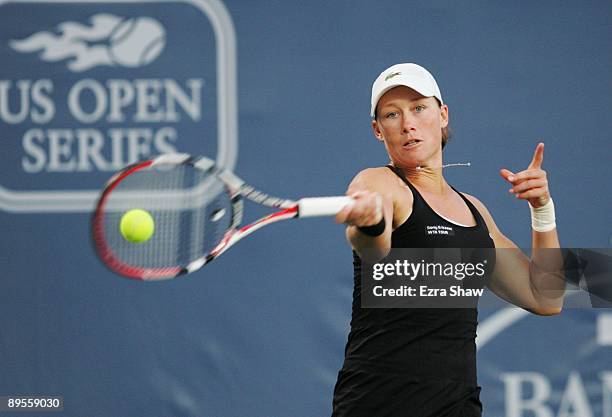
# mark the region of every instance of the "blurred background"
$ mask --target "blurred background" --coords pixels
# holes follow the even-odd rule
[[[349,326],[352,291],[352,257],[341,226],[326,218],[279,224],[262,230],[198,273],[169,282],[137,283],[112,275],[96,258],[89,240],[89,221],[96,192],[113,173],[129,162],[172,150],[207,155],[264,191],[289,198],[342,194],[358,170],[387,163],[384,147],[371,134],[369,113],[370,85],[382,70],[398,62],[417,62],[432,71],[449,106],[453,136],[445,151],[445,162],[471,162],[470,168],[449,168],[444,175],[454,187],[481,198],[504,233],[522,247],[531,246],[529,207],[511,197],[498,169],[522,170],[529,164],[538,141],[546,143],[544,161],[556,207],[559,232],[563,247],[609,248],[612,243],[610,178],[612,85],[611,10],[609,1],[481,1],[295,1],[195,0],[179,2],[40,2],[0,1],[0,338],[0,395],[63,395],[66,416],[312,417],[330,415],[333,386],[342,361]],[[516,310],[481,310],[478,373],[485,416],[531,417],[612,416],[612,311],[604,309],[566,309],[561,316],[541,318]]]

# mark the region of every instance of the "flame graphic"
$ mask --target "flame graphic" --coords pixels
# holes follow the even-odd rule
[[[58,25],[59,35],[48,32],[41,32],[35,33],[22,40],[11,40],[9,44],[16,51],[24,53],[30,53],[42,50],[39,56],[44,61],[53,62],[70,59],[67,63],[68,69],[74,72],[81,72],[100,65],[111,66],[138,67],[149,63],[159,56],[165,45],[165,31],[162,25],[154,19],[146,17],[127,19],[109,14],[97,14],[90,17],[90,27],[76,22],[63,22]]]

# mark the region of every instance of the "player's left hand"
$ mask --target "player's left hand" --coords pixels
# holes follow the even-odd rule
[[[508,191],[519,199],[527,200],[533,208],[537,208],[543,206],[550,200],[550,196],[546,172],[541,167],[543,161],[544,143],[539,143],[535,150],[533,158],[526,170],[514,173],[506,169],[501,169],[500,174],[504,179],[510,183],[513,187]]]

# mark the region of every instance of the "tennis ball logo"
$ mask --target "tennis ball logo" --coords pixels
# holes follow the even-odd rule
[[[124,239],[131,243],[142,243],[148,241],[153,235],[155,230],[155,226],[153,218],[149,212],[141,209],[132,209],[125,213],[121,218],[119,228],[120,228],[120,232]]]
[[[130,67],[136,67],[148,64],[157,58],[164,48],[166,35],[163,26],[154,19],[145,17],[139,17],[122,20],[116,25],[111,34],[109,40],[109,56],[114,63],[121,66]]]
[[[36,32],[23,39],[10,40],[9,44],[12,49],[21,53],[30,53],[39,52],[38,57],[46,62],[65,61],[68,69],[74,72],[82,72],[101,65],[108,66],[119,66],[133,68],[149,64],[159,56],[165,47],[166,39],[166,31],[160,22],[150,17],[142,17],[127,18],[105,13],[98,13],[90,17],[90,25],[85,25],[79,22],[67,21],[61,23],[57,26],[56,33],[46,31]]]

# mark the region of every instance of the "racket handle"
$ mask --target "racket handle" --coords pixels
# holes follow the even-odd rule
[[[345,207],[354,203],[352,198],[344,196],[339,196],[337,197],[328,197],[306,198],[300,199],[298,202],[298,211],[299,209],[298,217],[332,216],[336,215],[341,210]]]

